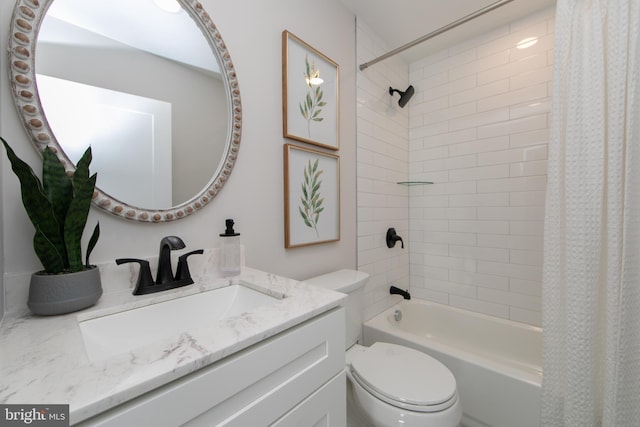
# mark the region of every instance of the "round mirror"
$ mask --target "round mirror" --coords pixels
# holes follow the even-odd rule
[[[92,172],[98,172],[98,187],[94,197],[95,204],[113,214],[129,219],[152,222],[170,221],[192,214],[213,199],[229,177],[238,153],[241,127],[241,105],[237,79],[229,54],[219,33],[201,4],[193,0],[169,0],[173,10],[164,10],[160,0],[18,0],[11,23],[10,52],[10,73],[13,96],[24,125],[38,151],[51,145],[70,171],[87,146],[91,146],[93,155]]]

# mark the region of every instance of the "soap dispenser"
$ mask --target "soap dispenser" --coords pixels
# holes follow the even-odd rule
[[[234,219],[228,219],[225,221],[226,227],[225,233],[219,235],[222,237],[220,255],[220,270],[223,276],[232,276],[240,273],[241,252],[240,247],[240,233],[236,233],[234,230]]]

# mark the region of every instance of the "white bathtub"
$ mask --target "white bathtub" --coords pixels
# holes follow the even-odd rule
[[[542,378],[541,359],[541,328],[484,315],[439,304],[414,299],[410,301],[404,301],[366,322],[364,326],[364,345],[370,345],[377,341],[396,343],[420,350],[438,359],[452,371],[456,379],[464,414],[462,422],[464,426],[473,427],[481,426],[502,427],[540,427],[540,391]],[[395,321],[396,310],[402,313],[402,320]]]

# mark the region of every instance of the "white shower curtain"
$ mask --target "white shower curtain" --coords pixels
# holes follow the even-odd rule
[[[640,426],[640,33],[640,0],[558,0],[554,48],[554,78],[545,227],[543,290],[543,357],[542,426]]]

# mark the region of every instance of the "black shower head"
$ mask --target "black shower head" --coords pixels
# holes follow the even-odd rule
[[[407,89],[403,92],[397,89],[392,89],[394,88],[389,87],[389,93],[391,96],[395,92],[399,93],[400,94],[400,98],[398,102],[399,106],[402,108],[406,107],[405,106],[414,94],[415,91],[413,86],[409,85]]]

